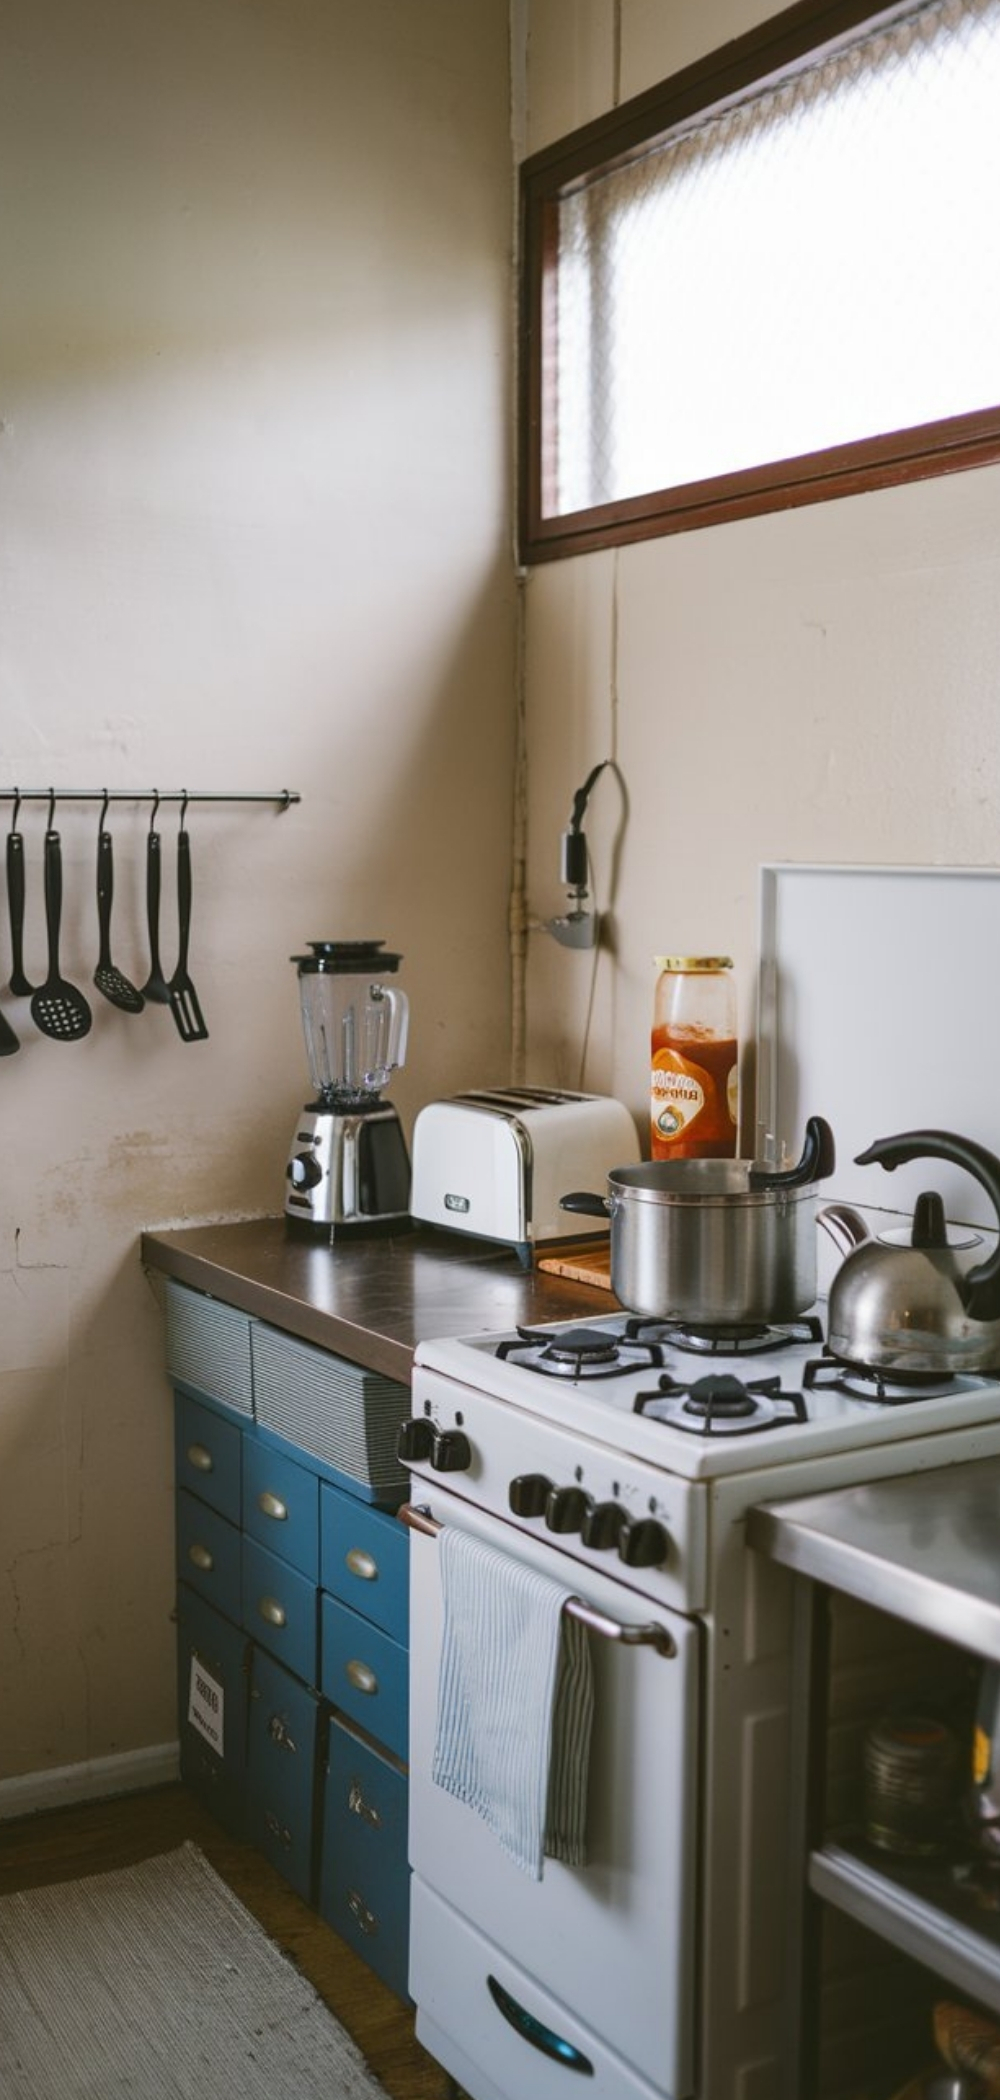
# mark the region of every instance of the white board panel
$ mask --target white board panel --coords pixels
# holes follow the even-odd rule
[[[839,1164],[825,1193],[862,1206],[909,1211],[922,1187],[939,1189],[949,1218],[981,1225],[997,1225],[991,1203],[966,1172],[934,1160],[887,1171],[879,1166],[856,1167],[854,1157],[876,1139],[926,1127],[956,1132],[1000,1155],[1000,869],[770,864],[761,869],[756,1156],[796,1156],[808,1115],[824,1114],[834,1130]]]

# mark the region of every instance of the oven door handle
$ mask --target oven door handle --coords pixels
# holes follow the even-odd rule
[[[668,1630],[655,1621],[644,1625],[623,1624],[586,1604],[579,1598],[569,1597],[564,1606],[564,1612],[601,1637],[627,1646],[651,1646],[662,1656],[668,1658],[677,1656],[676,1644]],[[411,1530],[434,1539],[444,1527],[428,1510],[409,1503],[401,1505],[396,1513],[398,1520]]]

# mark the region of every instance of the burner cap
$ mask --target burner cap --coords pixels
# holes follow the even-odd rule
[[[752,1395],[738,1378],[730,1374],[707,1375],[693,1384],[684,1403],[684,1411],[701,1416],[711,1415],[732,1418],[751,1415],[756,1411],[756,1403]]]
[[[571,1328],[547,1336],[531,1335],[530,1339],[543,1344],[542,1355],[550,1361],[575,1365],[612,1363],[618,1359],[618,1336],[584,1328]]]

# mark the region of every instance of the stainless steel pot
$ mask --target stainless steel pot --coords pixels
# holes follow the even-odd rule
[[[835,1275],[829,1293],[828,1348],[833,1355],[846,1362],[886,1371],[955,1374],[994,1371],[1000,1368],[1000,1240],[986,1259],[971,1267],[963,1256],[971,1236],[950,1233],[940,1195],[930,1190],[919,1197],[909,1233],[873,1238],[864,1220],[849,1206],[833,1205],[818,1218],[847,1257]],[[879,1163],[890,1170],[911,1160],[932,1156],[963,1167],[988,1193],[1000,1223],[1000,1161],[980,1145],[944,1131],[914,1131],[878,1141],[857,1157],[857,1164]]]
[[[704,1325],[745,1325],[793,1320],[813,1303],[816,1293],[816,1240],[817,1182],[834,1171],[835,1151],[832,1130],[820,1117],[809,1120],[802,1156],[795,1167],[778,1171],[749,1160],[697,1158],[648,1162],[611,1171],[607,1196],[575,1191],[561,1198],[561,1209],[610,1219],[611,1287],[627,1310],[653,1318],[677,1318]]]

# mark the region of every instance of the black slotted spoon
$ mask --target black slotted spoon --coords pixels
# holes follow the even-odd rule
[[[99,829],[97,859],[97,894],[100,947],[98,961],[93,980],[95,986],[114,1007],[129,1013],[139,1013],[145,1008],[144,996],[111,960],[110,931],[113,892],[113,845],[111,833],[104,827],[108,800],[106,796]]]
[[[78,1040],[88,1033],[92,1024],[91,1010],[83,993],[61,976],[59,958],[59,941],[62,899],[62,868],[60,835],[53,827],[54,797],[50,803],[50,819],[44,842],[44,885],[48,958],[48,972],[45,982],[32,994],[31,1015],[39,1032],[56,1040]]]
[[[188,954],[192,891],[190,841],[185,826],[187,799],[185,794],[181,812],[181,822],[177,843],[177,898],[179,941],[177,965],[169,984],[170,1005],[179,1034],[184,1042],[207,1039],[209,1031],[203,1017],[194,984],[188,971]]]
[[[145,1000],[165,1005],[170,1003],[170,988],[162,968],[159,949],[159,924],[161,885],[161,838],[155,827],[160,797],[154,791],[154,800],[147,840],[146,881],[147,926],[150,957],[150,972],[142,991]]]

